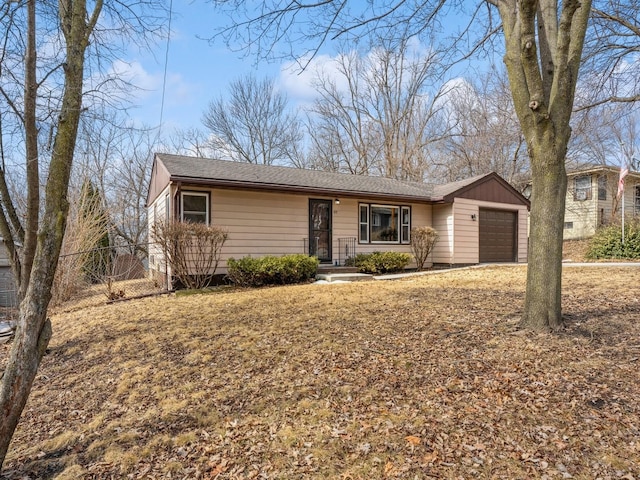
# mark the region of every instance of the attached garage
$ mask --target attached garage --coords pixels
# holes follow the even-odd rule
[[[517,235],[518,211],[503,210],[480,208],[478,221],[479,233],[479,259],[480,263],[496,262],[512,262],[517,261]]]
[[[433,214],[433,224],[442,239],[446,240],[434,250],[434,262],[453,265],[468,265],[480,263],[523,263],[527,261],[528,233],[527,226],[529,201],[525,198],[503,179],[494,173],[457,183],[442,192],[442,205],[434,205]],[[438,193],[443,189],[435,189]]]

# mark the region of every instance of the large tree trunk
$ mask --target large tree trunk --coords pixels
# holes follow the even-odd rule
[[[28,278],[28,285],[20,305],[19,319],[15,337],[0,389],[0,468],[3,463],[12,437],[28,397],[40,363],[52,333],[51,325],[46,316],[51,294],[51,290],[64,235],[69,207],[67,199],[67,194],[82,104],[84,69],[84,57],[89,38],[102,8],[102,0],[96,2],[92,15],[87,19],[86,0],[59,0],[60,25],[66,41],[66,61],[64,67],[64,91],[46,184],[43,215],[37,234],[37,244],[32,262],[24,261],[25,265],[32,264],[29,275],[23,274],[23,278]],[[28,228],[34,228],[33,224],[27,220]],[[27,163],[40,160],[27,158]],[[29,28],[35,28],[35,23],[30,23]],[[29,177],[28,182],[34,179]]]
[[[520,322],[520,327],[541,331],[557,330],[562,324],[561,294],[562,254],[564,211],[567,182],[564,161],[566,147],[558,149],[549,139],[545,144],[533,146],[530,151],[533,184],[530,221],[529,256],[524,314]]]
[[[561,289],[563,228],[567,180],[564,162],[571,131],[569,126],[586,29],[592,0],[565,0],[559,5],[557,0],[507,0],[497,3],[503,23],[506,51],[505,58],[514,104],[527,145],[531,163],[532,187],[529,252],[526,295],[521,327],[541,331],[557,330],[562,324]]]

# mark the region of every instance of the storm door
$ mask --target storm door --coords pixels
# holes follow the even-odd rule
[[[332,219],[331,215],[332,211],[332,201],[328,200],[310,199],[309,204],[309,254],[312,256],[317,256],[321,263],[331,263],[332,257],[332,235],[331,231]]]

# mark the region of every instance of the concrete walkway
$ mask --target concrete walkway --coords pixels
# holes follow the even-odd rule
[[[640,262],[563,262],[563,268],[566,267],[640,267]]]
[[[322,284],[337,283],[346,283],[355,281],[372,280],[394,280],[418,276],[446,273],[455,270],[465,270],[498,266],[505,267],[526,267],[527,263],[488,263],[462,267],[450,268],[402,273],[383,275],[375,275],[355,273],[320,274],[316,276],[316,283]],[[563,268],[568,267],[633,267],[640,268],[640,262],[574,262],[566,261],[562,263]]]

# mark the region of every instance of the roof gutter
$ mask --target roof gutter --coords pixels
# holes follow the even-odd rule
[[[325,196],[339,196],[353,198],[372,197],[398,201],[431,204],[435,202],[428,196],[401,195],[377,192],[363,191],[356,191],[315,187],[274,184],[228,180],[214,180],[191,177],[175,176],[170,177],[171,182],[180,182],[184,185],[185,184],[214,187],[225,189],[234,189],[243,188],[261,191],[273,191],[306,194],[313,194]]]

